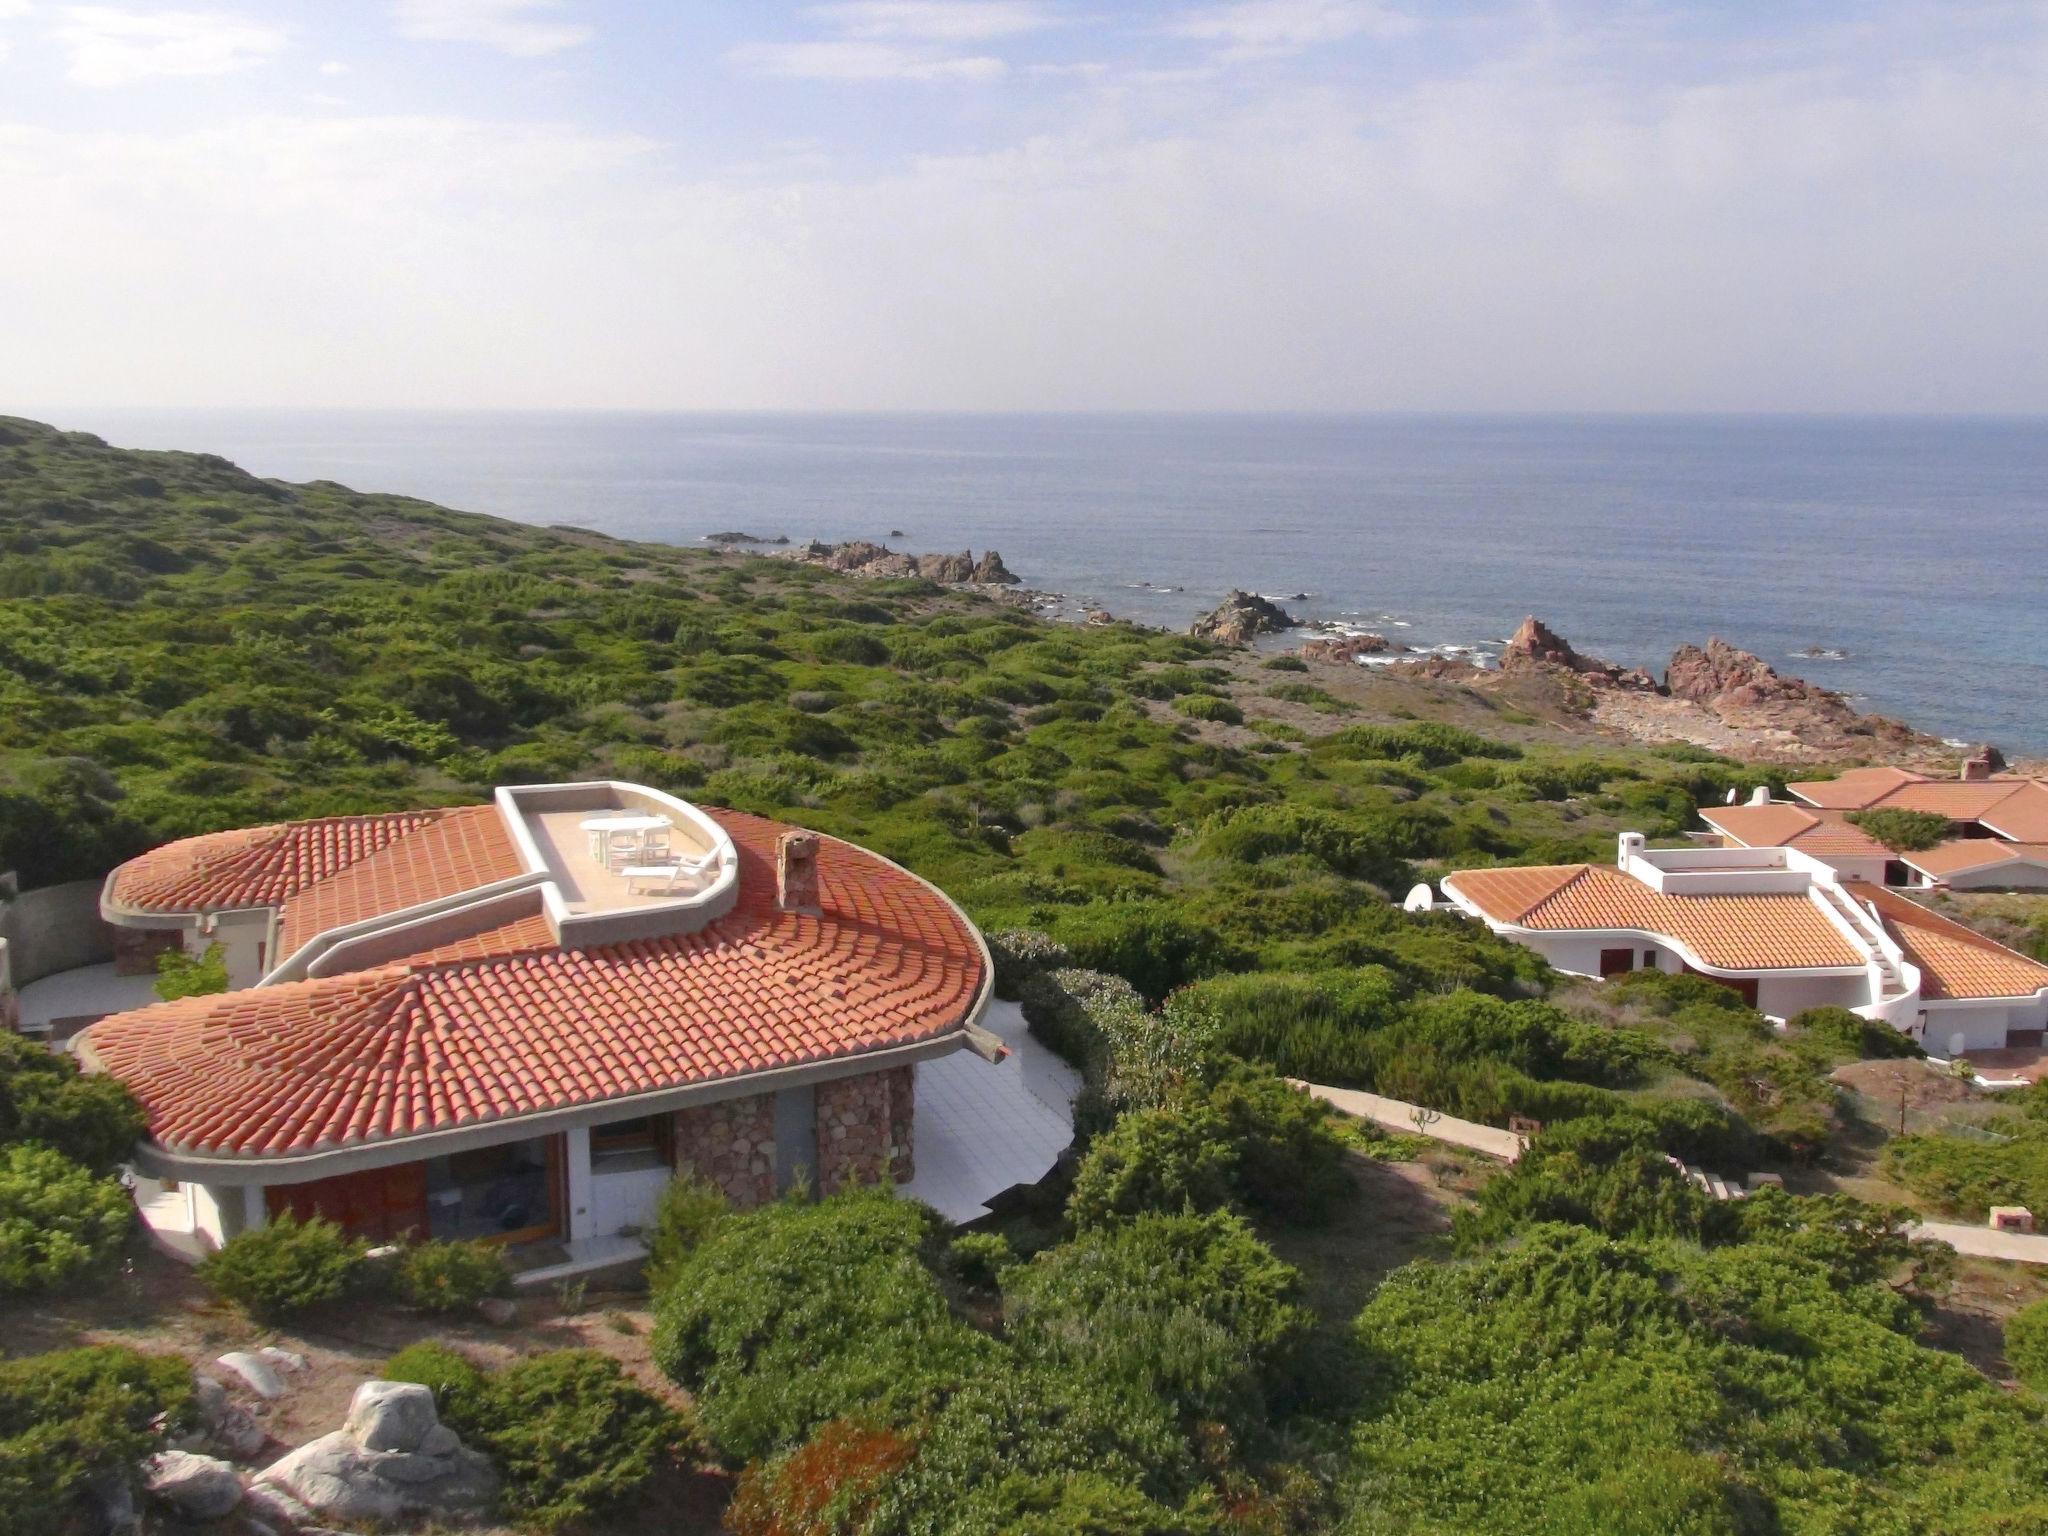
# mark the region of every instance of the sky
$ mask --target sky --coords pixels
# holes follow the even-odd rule
[[[0,411],[50,418],[100,406],[920,410],[2048,412],[2048,0],[1497,0],[1153,0],[846,0],[628,5],[611,0],[375,0],[97,5],[0,1]]]

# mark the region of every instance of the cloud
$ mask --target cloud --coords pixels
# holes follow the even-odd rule
[[[349,73],[349,65],[342,61],[330,59],[322,62],[318,67],[318,71],[322,76],[337,77]]]
[[[578,22],[557,19],[564,0],[396,0],[392,8],[399,35],[413,40],[476,43],[516,57],[541,57],[578,46],[594,35],[594,28]]]
[[[284,30],[228,13],[191,11],[141,12],[102,6],[68,6],[51,35],[69,54],[68,78],[76,83],[98,87],[122,86],[150,78],[225,74],[257,65],[282,51],[288,40]]]
[[[803,14],[853,38],[904,40],[947,44],[978,43],[1035,32],[1059,24],[1059,17],[1046,6],[1025,0],[849,0],[806,8]]]
[[[1001,78],[1008,70],[1001,58],[981,55],[937,54],[883,43],[853,40],[828,40],[782,44],[766,43],[744,45],[727,53],[727,61],[746,72],[786,78],[839,81],[977,81]]]
[[[1196,9],[1168,25],[1168,32],[1184,38],[1216,44],[1223,58],[1242,59],[1289,54],[1363,35],[1386,39],[1416,32],[1420,24],[1413,18],[1369,0],[1243,0],[1239,3]]]

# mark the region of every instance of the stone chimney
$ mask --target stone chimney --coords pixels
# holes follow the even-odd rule
[[[1960,777],[1964,781],[1972,782],[1988,780],[2005,768],[2006,764],[2002,753],[1993,745],[1988,744],[1962,761]]]
[[[781,835],[777,844],[777,905],[780,910],[821,916],[817,835],[808,831],[792,830]]]

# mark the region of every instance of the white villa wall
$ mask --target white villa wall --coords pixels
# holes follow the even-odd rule
[[[271,925],[270,912],[266,909],[259,914],[220,919],[212,933],[188,929],[183,941],[187,953],[196,957],[216,942],[221,946],[227,971],[229,991],[240,990],[255,985],[265,973],[271,960],[266,947]]]
[[[614,1235],[630,1230],[644,1230],[651,1224],[658,1199],[675,1174],[665,1163],[655,1162],[648,1166],[613,1171],[599,1168],[592,1175],[590,1218],[593,1231],[598,1235]]]
[[[190,1230],[205,1236],[217,1247],[241,1230],[244,1198],[240,1187],[218,1189],[197,1183],[187,1183],[180,1186],[187,1193]]]
[[[1931,1055],[1952,1057],[1978,1051],[2002,1048],[2006,1042],[2008,1029],[2013,1025],[2012,1014],[2016,1011],[2003,1006],[1976,1004],[1928,1009],[1923,1045]]]
[[[1852,974],[1833,976],[1764,976],[1760,978],[1758,1004],[1760,1011],[1773,1017],[1787,1019],[1806,1009],[1827,1006],[1854,1008],[1870,1002],[1870,986],[1863,971]]]
[[[1945,882],[1950,888],[1961,890],[1990,889],[2048,889],[2048,867],[2023,863],[2014,863],[1950,876]]]
[[[1828,855],[1823,861],[1833,868],[1841,880],[1851,882],[1860,881],[1878,885],[1885,884],[1885,872],[1888,859],[1885,855],[1866,856],[1862,855]]]

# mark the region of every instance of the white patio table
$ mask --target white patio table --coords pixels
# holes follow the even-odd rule
[[[668,818],[644,813],[611,813],[585,818],[577,824],[590,836],[592,856],[601,864],[607,864],[607,838],[614,832],[643,833],[671,826]]]

